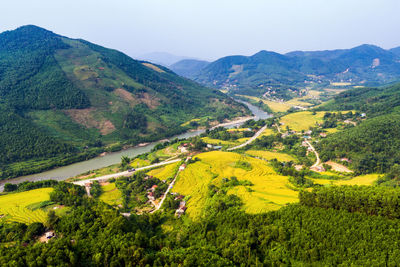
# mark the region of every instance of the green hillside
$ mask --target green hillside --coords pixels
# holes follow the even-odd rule
[[[341,132],[330,135],[316,145],[322,160],[333,160],[345,157],[350,158],[352,168],[361,173],[374,173],[372,172],[384,173],[391,172],[400,162],[400,156],[399,152],[400,142],[400,117],[399,113],[400,107],[400,84],[376,88],[361,88],[343,92],[330,102],[320,108],[322,110],[355,110],[366,113],[364,121],[354,127],[350,127]]]
[[[261,51],[251,56],[229,56],[221,58],[201,68],[196,67],[197,62],[185,62],[186,70],[180,74],[206,85],[228,90],[231,94],[244,94],[256,96],[264,96],[274,99],[288,99],[300,95],[302,90],[306,88],[315,88],[331,86],[348,87],[355,85],[374,86],[400,80],[400,66],[398,49],[386,50],[373,45],[362,45],[351,49],[320,51],[298,51],[282,54],[266,51]]]
[[[180,125],[195,118],[208,117],[212,120],[222,120],[250,113],[246,107],[218,92],[176,75],[166,68],[146,62],[137,61],[118,51],[102,47],[86,41],[67,38],[35,26],[25,26],[12,31],[8,31],[0,34],[0,107],[7,112],[1,112],[0,135],[0,149],[4,152],[0,159],[1,171],[0,176],[4,178],[14,176],[69,163],[72,157],[76,160],[94,156],[107,146],[120,147],[159,139],[179,133],[187,129]]]

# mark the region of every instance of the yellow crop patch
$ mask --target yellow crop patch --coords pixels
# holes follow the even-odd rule
[[[301,111],[303,112],[299,112],[288,114],[281,118],[281,123],[283,123],[283,127],[284,129],[287,125],[288,126],[293,130],[298,131],[307,130],[311,127],[315,127],[317,123],[322,123],[325,112],[318,112],[314,115],[309,111]]]
[[[193,218],[198,218],[201,214],[207,201],[208,195],[208,186],[212,184],[217,186],[221,186],[223,178],[228,178],[235,176],[239,181],[246,180],[251,182],[254,186],[239,186],[231,188],[227,194],[236,194],[243,200],[245,211],[251,213],[265,212],[265,211],[277,209],[286,203],[290,203],[298,201],[297,192],[288,188],[288,178],[277,174],[265,161],[257,159],[231,152],[213,151],[197,155],[200,160],[194,163],[188,165],[186,169],[180,173],[172,192],[177,192],[186,196],[190,196],[187,213]],[[253,168],[249,171],[239,168],[235,168],[235,163],[240,160],[248,162]]]
[[[122,204],[122,195],[121,191],[117,188],[116,189],[115,183],[108,183],[110,184],[103,185],[102,188],[103,191],[99,198],[102,201],[110,205],[117,205]]]
[[[147,175],[153,176],[159,179],[160,180],[165,180],[170,178],[174,178],[177,168],[180,164],[180,162],[175,163],[166,165],[163,167],[152,170],[147,173]]]
[[[7,195],[0,196],[0,215],[2,216],[2,220],[9,222],[20,222],[28,224],[35,222],[46,222],[47,213],[41,209],[32,210],[27,207],[31,205],[40,202],[51,200],[49,195],[53,190],[53,188],[41,188],[24,192],[7,194]]]
[[[268,160],[276,159],[280,161],[296,161],[291,155],[284,153],[275,152],[258,150],[248,150],[250,151],[246,151],[246,154]]]
[[[204,137],[202,138],[203,142],[204,142],[208,144],[219,145],[236,145],[240,142],[230,141],[226,141],[217,139],[213,139],[208,137]]]
[[[347,180],[337,180],[317,179],[312,179],[314,182],[319,184],[326,185],[332,184],[333,185],[373,185],[376,180],[378,179],[379,175],[377,174],[369,174],[365,175],[357,176],[351,179]]]

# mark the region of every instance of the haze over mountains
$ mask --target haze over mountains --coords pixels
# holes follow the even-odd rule
[[[174,64],[182,60],[194,59],[189,57],[176,55],[170,53],[164,52],[151,52],[153,53],[148,53],[140,55],[136,57],[139,60],[143,60],[148,61],[161,65],[165,67],[169,67]]]
[[[221,58],[209,64],[195,60],[178,62],[171,66],[176,73],[195,80],[205,85],[229,90],[233,93],[249,94],[258,96],[269,92],[271,97],[286,98],[293,96],[287,89],[293,91],[310,86],[321,85],[325,86],[335,82],[348,83],[355,85],[373,86],[392,82],[400,79],[400,47],[386,50],[376,46],[366,44],[349,49],[318,51],[296,51],[285,54],[266,51],[261,51],[251,56],[229,56]]]
[[[42,28],[30,25],[0,34],[0,152],[1,176],[6,177],[29,172],[35,165],[29,164],[23,168],[18,163],[33,159],[46,161],[46,166],[63,165],[61,161],[71,157],[86,157],[92,152],[97,154],[96,148],[111,144],[119,144],[119,146],[164,138],[185,130],[181,124],[192,119],[207,116],[212,120],[230,118],[250,113],[245,107],[219,92],[202,86],[177,75],[166,68],[147,62],[134,60],[120,52],[102,47],[83,40],[72,39],[55,34]],[[40,163],[38,168],[45,168]]]

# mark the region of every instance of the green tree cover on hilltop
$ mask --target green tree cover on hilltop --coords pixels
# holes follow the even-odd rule
[[[378,215],[393,219],[400,219],[400,192],[396,189],[390,189],[383,187],[359,186],[331,186],[329,187],[322,187],[314,188],[311,192],[305,191],[301,191],[299,195],[300,204],[311,207],[330,208],[340,210],[345,210],[351,212],[358,212],[370,215]]]
[[[400,101],[400,83],[376,88],[356,88],[341,93],[334,98],[334,100],[327,103],[318,108],[320,110],[355,110],[367,113],[368,117],[383,115],[391,113],[394,111],[399,111]]]
[[[384,115],[364,121],[357,126],[345,130],[328,136],[327,138],[316,144],[316,148],[319,152],[322,160],[326,161],[330,159],[336,159],[344,157],[349,157],[352,161],[351,166],[359,173],[370,173],[377,172],[379,173],[388,172],[393,164],[400,164],[400,152],[398,148],[400,147],[400,115],[389,114],[391,115]]]
[[[65,74],[58,65],[53,55],[57,49],[65,49],[69,47],[56,35],[43,29],[37,28],[33,28],[28,26],[16,31],[5,32],[0,34],[0,95],[3,100],[11,106],[16,107],[21,110],[28,109],[72,108],[82,108],[90,106],[89,98],[83,92],[74,86],[72,82],[68,80]]]
[[[236,195],[226,195],[225,191],[212,187],[213,193],[204,215],[199,221],[193,222],[186,218],[186,223],[167,214],[158,213],[151,215],[132,215],[127,219],[104,203],[86,197],[82,187],[61,183],[55,186],[51,200],[70,206],[70,212],[60,218],[51,212],[45,225],[55,230],[57,237],[47,243],[38,243],[33,239],[26,238],[39,235],[44,230],[40,224],[28,226],[21,224],[0,224],[0,265],[5,266],[34,266],[57,265],[92,266],[106,265],[111,266],[131,265],[144,266],[179,266],[239,266],[316,265],[330,265],[395,266],[400,260],[400,249],[396,241],[400,238],[400,220],[341,210],[304,206],[297,204],[291,204],[277,211],[255,215],[246,214],[241,209],[241,201]],[[339,189],[331,191],[334,197],[325,201],[331,207],[343,193]],[[386,188],[373,192],[377,188],[371,187],[371,199]],[[165,223],[173,225],[173,229],[162,227]],[[355,188],[352,193],[358,194]]]

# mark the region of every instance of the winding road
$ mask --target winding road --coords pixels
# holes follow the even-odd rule
[[[80,180],[72,183],[77,185],[84,186],[86,182],[87,183],[92,181],[107,180],[111,179],[112,178],[116,178],[126,176],[130,176],[135,172],[123,171],[125,172],[121,172],[113,174],[106,175],[94,178],[82,180]],[[134,171],[139,171],[148,169],[164,165],[166,165],[174,163],[181,161],[181,159],[176,159],[174,160],[166,161],[158,163],[143,167],[139,168],[135,168],[137,169]]]
[[[319,154],[312,145],[309,141],[305,140],[305,141],[307,144],[315,154],[316,156],[316,162],[310,167],[313,168],[314,168],[320,165],[321,161],[320,160]]]
[[[268,126],[264,126],[257,132],[256,133],[256,134],[244,143],[240,144],[240,145],[230,148],[227,149],[227,151],[230,151],[238,149],[243,147],[251,143],[261,135],[267,127]]]

